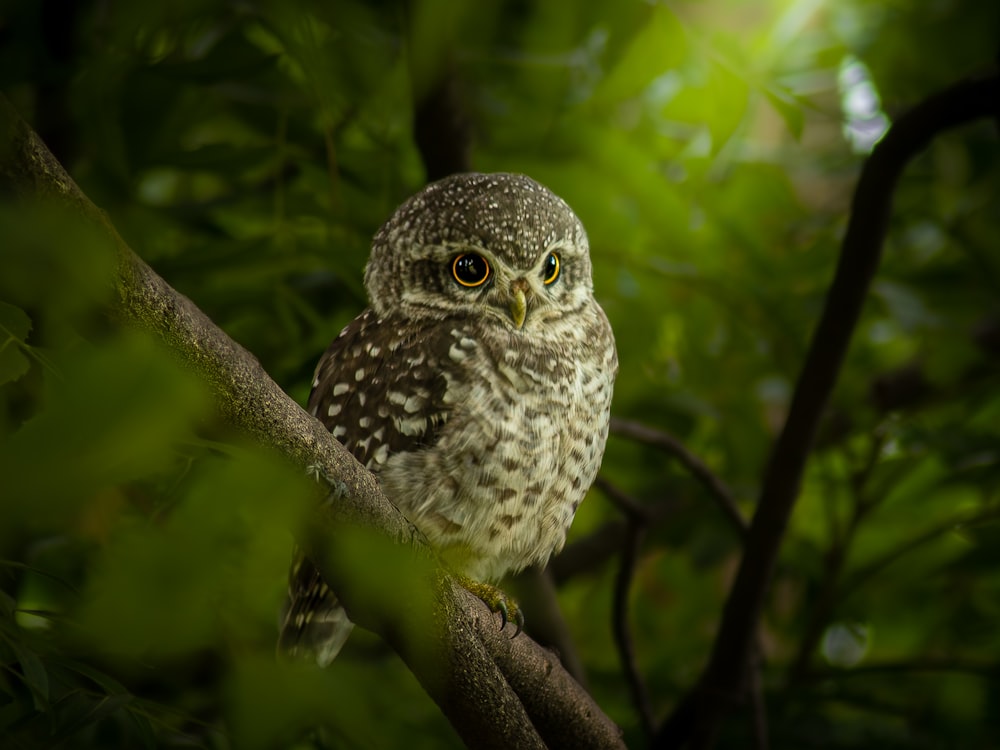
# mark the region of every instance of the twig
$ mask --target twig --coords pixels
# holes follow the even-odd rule
[[[591,533],[568,544],[559,555],[551,559],[548,567],[558,588],[574,577],[600,570],[606,561],[615,555],[620,550],[627,533],[627,522],[620,518],[616,518],[607,522]]]
[[[804,676],[807,681],[814,682],[855,678],[856,677],[864,678],[879,674],[907,674],[915,672],[955,672],[979,676],[990,679],[1000,677],[1000,662],[974,662],[959,660],[927,659],[918,661],[885,662],[868,664],[842,669],[825,669],[811,671]]]
[[[865,489],[868,481],[878,463],[878,459],[885,441],[885,435],[877,433],[873,437],[868,453],[861,468],[851,477],[850,484],[854,502],[853,511],[845,529],[840,533],[834,533],[832,542],[826,552],[824,570],[818,593],[811,608],[796,655],[788,674],[787,683],[789,687],[798,682],[807,670],[837,603],[837,594],[847,556],[856,533],[863,519],[875,507],[877,500],[866,498]]]
[[[627,523],[621,519],[615,519],[607,522],[588,535],[572,542],[557,556],[550,561],[548,569],[558,587],[570,579],[576,576],[599,570],[605,561],[616,555],[621,548],[627,535]],[[673,517],[683,502],[670,498],[650,503],[642,507],[647,516],[647,528],[652,529],[665,520]],[[600,476],[595,484],[600,489],[603,481]]]
[[[864,582],[875,576],[907,554],[947,533],[995,520],[1000,518],[1000,508],[993,507],[974,514],[950,519],[934,526],[912,539],[854,572],[840,589],[837,601],[842,600],[862,586]]]
[[[647,688],[638,667],[633,640],[629,626],[629,595],[636,568],[641,543],[648,517],[640,503],[604,478],[599,478],[595,484],[627,515],[626,534],[621,549],[621,561],[615,580],[612,613],[612,630],[630,692],[644,735],[650,739],[656,727]]]
[[[648,522],[650,518],[649,512],[640,502],[601,475],[595,479],[594,486],[603,492],[619,511],[625,515],[627,519],[635,523],[644,524]]]
[[[666,432],[652,428],[637,422],[612,417],[610,429],[612,433],[646,445],[656,447],[674,456],[678,461],[694,478],[698,480],[716,501],[726,517],[742,537],[746,533],[749,524],[737,505],[734,495],[727,485],[702,461],[685,447],[677,438]]]
[[[906,164],[936,136],[946,130],[983,117],[1000,115],[1000,77],[994,76],[982,81],[960,83],[931,97],[900,117],[890,128],[865,163],[852,201],[850,221],[843,241],[836,273],[793,395],[787,420],[774,448],[762,481],[760,497],[744,546],[744,554],[723,613],[709,663],[695,691],[695,719],[681,737],[660,733],[654,747],[677,747],[690,742],[696,748],[711,747],[725,714],[744,695],[747,671],[766,592],[771,581],[781,543],[798,492],[804,467],[873,277],[878,266],[887,229],[895,186]]]
[[[628,537],[622,552],[621,564],[615,580],[612,622],[614,636],[635,708],[639,717],[641,727],[645,736],[651,738],[655,729],[655,724],[647,688],[638,667],[634,645],[629,626],[628,613],[629,592],[635,571],[639,549],[643,534],[643,527],[633,520],[628,522]]]

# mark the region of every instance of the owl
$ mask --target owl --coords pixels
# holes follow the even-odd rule
[[[606,441],[617,358],[610,322],[594,297],[587,236],[579,219],[562,199],[523,174],[458,174],[431,184],[402,204],[375,236],[364,278],[371,306],[343,329],[318,362],[308,408],[347,449],[376,476],[385,492],[453,569],[473,581],[489,583],[532,564],[543,564],[562,547],[574,515],[598,471]],[[314,566],[299,553],[290,572],[289,595],[282,621],[279,649],[292,655],[312,655],[323,667],[334,659],[353,626]]]

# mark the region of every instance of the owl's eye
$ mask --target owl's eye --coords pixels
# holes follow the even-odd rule
[[[555,253],[550,253],[544,262],[542,272],[544,284],[549,285],[555,282],[559,277],[561,266],[559,256]]]
[[[475,253],[468,253],[457,256],[453,261],[452,270],[454,278],[460,285],[471,288],[480,286],[486,282],[491,272],[489,264],[485,258]]]

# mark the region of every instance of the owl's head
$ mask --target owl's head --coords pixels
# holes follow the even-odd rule
[[[534,180],[520,174],[457,174],[431,184],[402,204],[376,235],[364,278],[372,306],[378,315],[401,314],[411,320],[425,318],[436,320],[456,314],[484,316],[511,330],[538,331],[550,320],[578,311],[592,300],[592,273],[586,234],[578,218],[564,201]]]

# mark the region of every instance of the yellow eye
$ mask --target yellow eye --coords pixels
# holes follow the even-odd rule
[[[560,273],[560,261],[559,256],[555,253],[550,253],[543,264],[543,274],[544,284],[549,285],[556,281]]]
[[[490,266],[486,259],[480,255],[473,253],[458,255],[453,261],[452,270],[454,278],[460,285],[471,288],[478,287],[485,283],[490,274]]]

